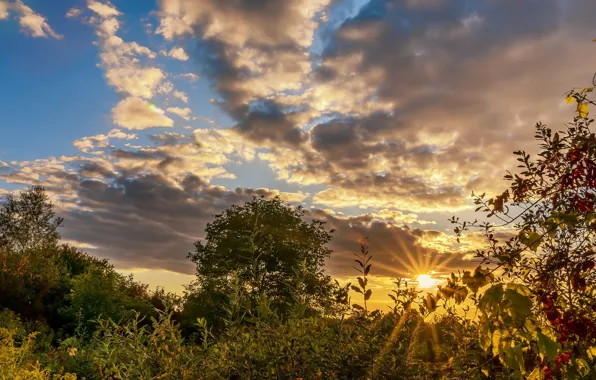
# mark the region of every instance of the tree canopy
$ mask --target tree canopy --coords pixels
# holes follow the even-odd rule
[[[323,308],[333,295],[331,279],[323,269],[324,261],[333,253],[326,245],[332,238],[331,232],[325,229],[325,222],[317,220],[304,221],[305,211],[300,207],[291,207],[277,197],[270,199],[256,198],[242,205],[234,205],[215,217],[207,226],[205,239],[195,243],[195,251],[189,254],[189,258],[195,263],[198,282],[212,289],[228,289],[236,278],[240,281],[250,297],[254,300],[266,295],[281,311],[297,296],[306,296],[311,309]]]

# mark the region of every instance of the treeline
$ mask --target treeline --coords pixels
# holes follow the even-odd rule
[[[423,293],[397,278],[394,290],[386,296],[394,302],[390,310],[369,310],[368,303],[373,291],[367,282],[374,273],[374,260],[364,244],[354,258],[355,278],[352,284],[341,285],[324,272],[323,263],[333,253],[327,246],[333,235],[321,220],[304,221],[305,210],[291,207],[278,199],[256,198],[241,205],[233,205],[207,225],[205,239],[196,243],[188,258],[196,267],[196,279],[181,297],[148,287],[116,272],[110,263],[60,243],[59,229],[63,220],[56,216],[43,188],[37,185],[7,199],[0,207],[0,378],[5,379],[462,379],[596,379],[596,238],[596,135],[591,132],[588,106],[593,88],[570,91],[567,101],[576,103],[578,114],[564,131],[555,133],[540,123],[535,129],[541,152],[533,157],[523,151],[515,152],[520,167],[505,176],[510,188],[495,197],[473,196],[482,221],[451,220],[457,239],[465,239],[468,232],[477,231],[486,236],[486,247],[476,252],[481,265],[475,270],[452,274],[435,292]],[[513,237],[499,242],[497,235],[506,230]]]

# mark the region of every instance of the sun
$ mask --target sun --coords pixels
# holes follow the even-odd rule
[[[418,287],[423,288],[432,288],[436,285],[438,281],[431,277],[431,275],[425,274],[421,274],[417,276]]]

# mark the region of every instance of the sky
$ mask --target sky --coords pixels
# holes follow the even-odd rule
[[[352,254],[366,235],[374,257],[372,285],[388,290],[394,278],[429,273],[437,278],[454,270],[476,268],[473,252],[483,241],[473,234],[457,245],[448,219],[455,214],[465,220],[474,218],[470,192],[494,194],[506,188],[501,176],[516,165],[513,150],[535,151],[534,124],[540,120],[556,129],[572,118],[573,111],[564,101],[565,91],[591,83],[596,55],[595,1],[587,0],[171,0],[148,1],[98,0],[0,0],[0,193],[13,192],[35,183],[44,184],[66,224],[61,231],[64,240],[90,253],[107,258],[122,272],[134,272],[137,279],[175,291],[193,279],[194,268],[186,258],[193,242],[204,237],[204,225],[228,206],[249,200],[253,195],[276,196],[308,208],[307,218],[324,219],[336,232],[326,270],[339,279],[354,277]]]

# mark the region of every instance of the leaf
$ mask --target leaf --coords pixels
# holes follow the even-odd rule
[[[513,345],[513,342],[505,351],[505,356],[507,364],[509,367],[515,370],[518,370],[523,373],[525,372],[524,365],[522,345],[520,344]]]
[[[573,95],[569,94],[566,98],[566,102],[567,104],[571,104],[575,102],[575,97],[574,99]]]
[[[368,289],[364,295],[365,300],[369,300],[372,294],[372,290],[370,289]]]
[[[524,232],[520,233],[519,238],[520,242],[525,245],[533,251],[536,252],[542,240],[542,238],[540,234],[536,232],[533,231],[529,233]]]
[[[493,356],[496,356],[500,354],[500,342],[502,334],[503,333],[499,330],[495,330],[492,336],[492,350]]]
[[[364,272],[365,277],[370,271],[370,269],[372,265],[373,264],[368,264],[365,269]]]
[[[538,343],[537,341],[540,356],[543,360],[552,361],[556,358],[558,351],[560,347],[560,344],[552,340],[541,332],[537,333]]]
[[[586,376],[590,374],[591,370],[590,371],[590,367],[588,364],[584,359],[578,358],[574,360],[574,366],[577,370],[581,378],[586,378]]]
[[[494,309],[500,309],[503,297],[503,285],[499,283],[492,286],[485,291],[480,300],[478,307],[485,312]]]
[[[532,300],[527,296],[523,295],[512,289],[507,289],[505,292],[505,296],[508,301],[509,310],[512,317],[518,316],[522,318],[525,318],[531,314]]]
[[[492,342],[491,341],[491,332],[488,323],[482,323],[480,327],[480,334],[479,339],[480,347],[486,352],[488,352]]]
[[[355,309],[359,310],[363,310],[365,309],[361,306],[357,304],[353,304],[352,307]]]
[[[361,277],[357,277],[359,284],[362,289],[364,289],[366,286],[367,281],[362,279]]]
[[[351,289],[357,292],[362,294],[362,290],[356,286],[355,285],[351,285]]]
[[[429,312],[434,312],[437,306],[437,298],[434,296],[430,294],[427,294],[425,302],[426,308],[427,308]]]
[[[466,298],[468,294],[468,291],[466,287],[459,287],[457,291],[454,293],[455,301],[459,304],[463,302]]]
[[[540,366],[536,367],[534,369],[527,378],[526,380],[542,380],[542,373]]]
[[[462,280],[463,284],[467,286],[475,295],[480,288],[486,285],[495,278],[488,270],[484,270],[480,267],[477,267],[475,270],[473,275],[471,275],[470,271],[465,271]]]
[[[583,118],[587,118],[589,111],[589,107],[587,103],[580,103],[579,105],[578,103],[577,109],[580,117]]]

